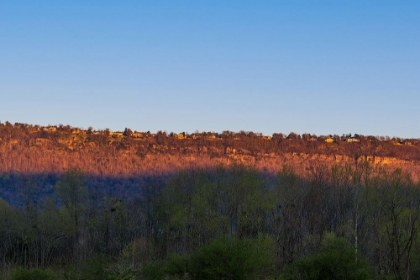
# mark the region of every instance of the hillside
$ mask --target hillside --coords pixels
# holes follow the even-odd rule
[[[239,261],[246,268],[265,252],[267,262],[257,262],[253,273],[275,276],[297,273],[296,277],[314,268],[319,269],[321,258],[326,269],[338,270],[337,265],[355,264],[343,267],[343,276],[362,268],[365,278],[356,273],[353,279],[386,279],[418,278],[420,270],[416,265],[420,259],[420,234],[419,142],[415,139],[394,139],[359,135],[327,136],[274,134],[270,137],[250,132],[197,133],[193,135],[139,132],[127,129],[123,132],[84,130],[68,126],[48,127],[5,123],[0,126],[0,239],[0,278],[6,278],[13,273],[42,273],[57,275],[56,279],[94,279],[91,275],[112,275],[113,278],[100,277],[100,279],[179,279],[216,279],[197,276],[203,269],[195,257],[215,259],[210,252],[214,249],[217,256],[232,252],[233,260],[238,258],[234,248],[251,258]],[[211,264],[217,270],[221,264]],[[47,279],[39,276],[31,279]],[[353,262],[357,256],[360,263]]]
[[[366,162],[372,166],[395,169],[400,168],[411,175],[413,180],[417,180],[420,173],[420,141],[416,139],[404,139],[356,135],[338,135],[321,136],[291,133],[287,136],[280,133],[267,136],[251,132],[236,132],[225,131],[221,133],[205,132],[190,134],[180,134],[161,132],[156,133],[131,131],[127,127],[124,132],[114,132],[107,130],[95,131],[91,128],[84,130],[64,125],[44,127],[35,125],[6,123],[0,125],[0,172],[5,173],[15,172],[26,173],[61,173],[71,167],[77,167],[92,175],[101,176],[152,176],[170,174],[177,170],[195,168],[213,168],[219,165],[229,165],[233,163],[241,163],[254,166],[259,170],[274,175],[286,164],[292,166],[299,175],[306,177],[320,168],[330,168],[336,164],[341,165],[348,164],[355,168]]]

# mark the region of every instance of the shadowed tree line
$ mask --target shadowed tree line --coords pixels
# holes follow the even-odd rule
[[[0,172],[0,196],[12,206],[19,207],[30,204],[43,204],[47,198],[52,198],[58,182],[64,173],[30,173],[30,174],[19,172]],[[129,201],[136,197],[140,196],[151,186],[159,186],[164,185],[166,180],[170,177],[170,174],[163,174],[159,176],[100,176],[84,173],[84,183],[88,189],[89,196],[92,201],[100,201],[102,197],[112,197]]]
[[[47,176],[37,189],[37,181],[28,181],[22,197],[26,199],[17,208],[0,199],[0,264],[3,278],[10,279],[318,279],[418,279],[420,275],[420,185],[412,181],[409,175],[398,169],[391,172],[373,167],[366,163],[355,169],[348,165],[314,170],[310,178],[301,178],[287,165],[272,179],[251,166],[235,165],[228,167],[220,166],[213,170],[196,169],[177,172],[168,178],[145,181],[140,192],[126,196],[109,193],[101,193],[91,186],[92,179],[77,168],[70,169],[64,174],[55,178]],[[46,185],[47,191],[41,191]]]

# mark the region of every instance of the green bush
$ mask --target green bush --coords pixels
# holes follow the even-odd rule
[[[105,270],[108,266],[110,262],[106,257],[96,257],[92,259],[86,262],[86,263],[82,268],[80,280],[100,280],[109,279],[111,275]]]
[[[264,279],[274,274],[275,268],[274,242],[270,237],[262,236],[256,239],[223,239],[217,240],[206,246],[201,247],[194,254],[187,256],[172,256],[164,261],[150,263],[142,269],[142,275],[144,279],[150,280],[173,279],[201,279],[199,280],[214,279],[244,280],[251,279]]]
[[[81,265],[77,266],[76,265],[68,266],[65,270],[63,274],[63,278],[67,280],[71,280],[75,279],[80,280],[130,280],[135,278],[131,270],[125,269],[119,269],[118,264],[113,261],[112,259],[105,256],[97,256],[90,259]]]
[[[372,279],[374,278],[372,273],[368,266],[367,262],[359,257],[356,262],[356,257],[354,248],[350,245],[346,239],[342,238],[338,238],[331,234],[326,236],[326,237],[322,243],[318,254],[313,256],[306,257],[294,264],[291,269],[288,279],[305,280],[331,280],[335,279],[350,280],[357,280]]]
[[[147,280],[159,280],[164,279],[165,275],[165,272],[164,272],[166,264],[162,261],[156,261],[148,264],[144,267],[143,268],[141,272],[142,277]]]
[[[13,272],[11,280],[54,280],[59,279],[58,277],[52,270],[48,269],[42,270],[44,269],[37,269],[39,268],[33,269],[18,268]]]
[[[169,257],[165,267],[164,272],[169,275],[173,277],[176,277],[181,279],[186,276],[189,272],[189,257],[185,256],[181,256],[176,255]]]
[[[193,279],[228,279],[232,280],[253,279],[264,279],[273,273],[275,262],[275,256],[273,252],[274,245],[272,240],[267,237],[261,237],[255,240],[247,239],[242,240],[236,239],[229,239],[217,240],[209,245],[201,248],[191,258],[190,272]]]

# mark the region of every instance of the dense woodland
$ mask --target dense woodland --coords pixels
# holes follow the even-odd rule
[[[155,134],[134,132],[127,128],[122,132],[83,130],[66,126],[43,127],[5,122],[0,128],[0,279],[420,279],[420,186],[415,168],[420,157],[420,146],[417,140],[356,135],[330,136],[279,134],[268,137],[250,132],[197,133],[190,135],[159,132]],[[293,154],[347,156],[347,161],[319,162],[319,155],[303,168],[301,162],[310,162],[309,155],[298,161],[287,156]],[[395,165],[375,164],[369,157],[387,157],[409,162],[405,170]],[[254,160],[242,162],[247,157]]]
[[[165,181],[155,180],[140,194],[128,201],[113,197],[97,197],[86,185],[86,176],[81,169],[70,169],[53,185],[54,191],[43,201],[27,199],[22,207],[12,207],[5,200],[0,200],[0,263],[4,278],[21,279],[34,275],[55,279],[420,279],[420,185],[413,183],[408,175],[399,170],[388,172],[382,169],[375,169],[367,164],[355,170],[348,166],[336,166],[330,170],[320,170],[310,179],[302,179],[288,166],[284,166],[274,180],[250,166],[234,165],[227,168],[221,166],[212,171],[198,169],[178,172]]]

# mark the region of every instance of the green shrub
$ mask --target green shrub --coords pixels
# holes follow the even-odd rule
[[[18,268],[13,272],[11,280],[54,280],[59,279],[58,277],[52,270],[48,269],[42,270],[44,269],[37,269],[39,268],[33,269]]]
[[[165,275],[165,272],[164,272],[166,264],[162,261],[156,261],[148,264],[144,267],[143,268],[141,272],[142,277],[147,280],[159,280],[164,279]]]
[[[223,239],[217,240],[206,246],[201,247],[194,253],[188,256],[179,256],[175,255],[170,257],[164,261],[150,263],[143,268],[141,274],[144,279],[150,280],[173,279],[188,279],[211,280],[216,279],[221,280],[225,279],[234,280],[261,279],[266,279],[274,274],[276,257],[274,251],[274,242],[271,237],[264,236],[260,236],[256,239]]]
[[[335,279],[350,280],[356,280],[373,279],[373,275],[366,261],[360,258],[356,260],[355,251],[345,238],[338,238],[331,234],[326,236],[321,245],[319,253],[317,255],[306,257],[294,264],[291,269],[288,279],[305,280],[331,280]]]
[[[69,280],[75,280],[73,279],[82,280],[130,280],[135,278],[132,271],[130,269],[126,269],[126,267],[119,267],[119,264],[113,261],[112,259],[105,256],[97,256],[90,259],[81,265],[77,266],[73,265],[66,267],[62,275],[64,279]]]
[[[167,262],[165,266],[164,272],[169,275],[173,277],[176,277],[181,279],[187,275],[189,271],[189,257],[185,256],[174,255],[170,257],[169,257]]]
[[[109,262],[106,258],[102,257],[95,257],[87,262],[82,268],[80,280],[99,280],[108,279],[110,275],[109,274],[106,270],[107,266],[108,266]]]
[[[275,256],[273,252],[273,243],[271,239],[267,237],[261,237],[255,240],[247,239],[242,240],[236,239],[229,239],[217,240],[209,245],[199,249],[197,253],[193,255],[191,259],[190,272],[193,279],[228,279],[232,280],[253,279],[264,279],[273,273],[275,262]]]

